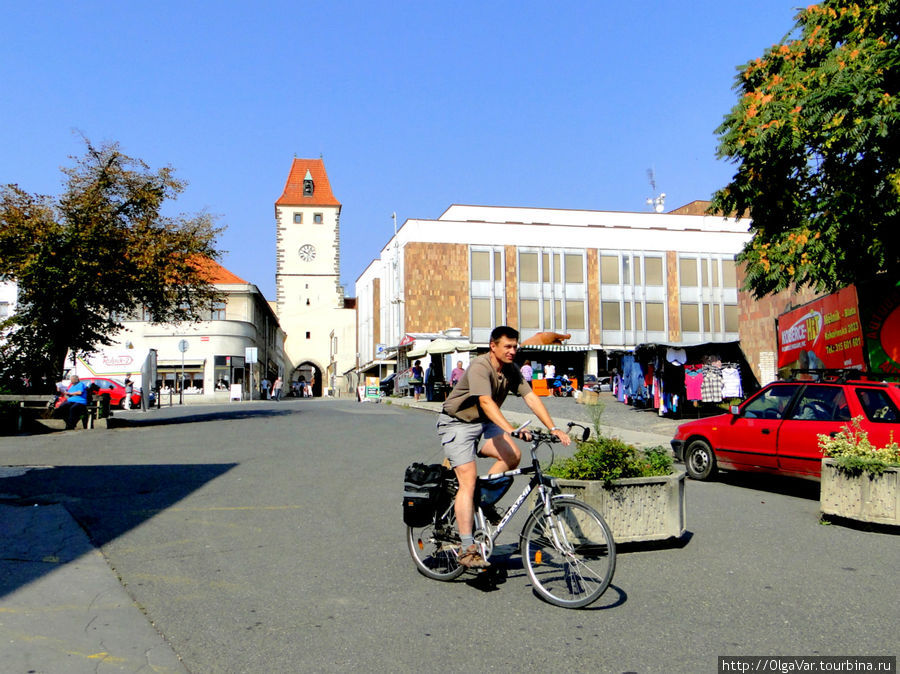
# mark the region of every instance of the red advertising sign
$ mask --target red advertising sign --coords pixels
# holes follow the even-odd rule
[[[779,316],[778,324],[779,369],[786,367],[818,369],[864,368],[863,335],[859,314],[857,293],[853,285]]]

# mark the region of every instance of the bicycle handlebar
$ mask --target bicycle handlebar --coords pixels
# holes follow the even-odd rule
[[[540,430],[529,430],[525,429],[510,434],[514,437],[525,441],[524,433],[531,434],[531,441],[535,446],[542,443],[560,443],[561,439],[551,432]],[[573,422],[569,422],[566,426],[570,432],[573,427],[578,427],[582,429],[582,441],[586,441],[590,434],[590,429],[584,425]]]

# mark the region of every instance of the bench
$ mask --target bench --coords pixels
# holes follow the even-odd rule
[[[61,423],[64,428],[66,420],[53,418],[55,395],[47,394],[0,394],[0,403],[17,403],[17,415],[16,426],[17,432],[23,432],[26,416],[33,415],[40,420],[43,425],[55,428]],[[87,405],[83,419],[86,419],[87,427],[93,429],[101,415],[110,416],[108,400],[102,401],[96,397]]]

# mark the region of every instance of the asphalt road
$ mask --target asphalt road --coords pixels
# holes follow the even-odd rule
[[[404,467],[414,460],[440,460],[432,413],[391,405],[312,400],[151,412],[141,417],[146,423],[123,429],[0,439],[0,466],[40,465],[53,467],[0,481],[0,499],[19,505],[60,503],[79,521],[134,601],[192,672],[423,671],[482,671],[715,672],[718,655],[896,655],[896,580],[900,565],[900,542],[896,536],[818,523],[818,484],[781,479],[735,478],[687,485],[687,537],[673,545],[621,549],[612,588],[590,609],[574,611],[552,607],[535,597],[517,555],[500,556],[491,572],[443,584],[417,575],[405,548],[399,500]],[[513,543],[525,516],[521,520],[500,543]],[[0,658],[16,641],[0,637]]]

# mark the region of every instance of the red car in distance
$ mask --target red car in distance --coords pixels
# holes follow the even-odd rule
[[[123,403],[125,398],[125,388],[124,384],[114,379],[103,377],[83,377],[79,379],[87,386],[94,384],[100,389],[94,394],[96,398],[103,395],[110,395],[110,407],[123,407]],[[131,399],[133,408],[140,407],[141,391],[136,387],[134,387]]]
[[[776,382],[768,385],[729,413],[680,424],[671,442],[676,458],[684,462],[687,475],[696,480],[712,479],[718,469],[773,473],[816,479],[820,477],[822,453],[818,446],[818,435],[836,435],[856,417],[862,417],[861,427],[875,446],[880,447],[900,438],[900,387],[894,383],[837,380],[818,382],[798,381]]]

